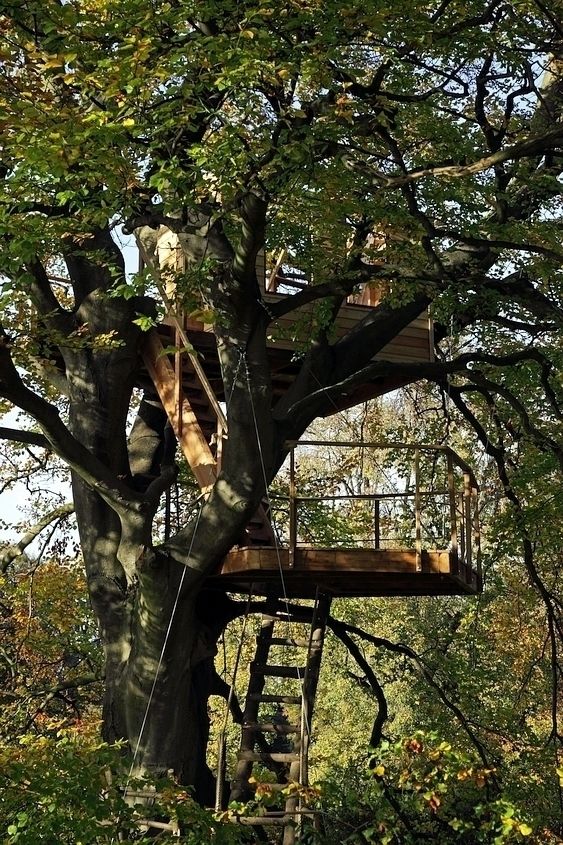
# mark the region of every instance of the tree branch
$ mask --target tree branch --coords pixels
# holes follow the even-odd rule
[[[66,503],[50,512],[38,522],[30,528],[26,532],[17,543],[11,544],[0,551],[0,571],[5,572],[10,564],[16,559],[22,555],[24,551],[39,535],[44,529],[74,512],[74,505],[71,503]]]
[[[51,448],[50,443],[44,435],[37,432],[25,431],[2,426],[0,426],[0,439],[23,443],[36,446],[47,449]]]
[[[327,624],[338,637],[342,633],[352,633],[356,635],[378,647],[383,647],[392,652],[406,656],[413,661],[419,671],[426,681],[437,693],[441,700],[454,715],[476,749],[484,765],[488,769],[492,768],[485,749],[483,745],[472,729],[462,711],[446,694],[439,684],[435,681],[433,676],[419,655],[411,648],[402,644],[393,643],[385,638],[373,636],[357,626],[351,625],[329,617]],[[499,788],[498,780],[493,773],[492,778],[495,788]]]
[[[120,479],[73,436],[61,419],[56,407],[25,386],[13,362],[9,350],[10,342],[4,330],[0,327],[0,394],[34,418],[37,422],[53,451],[58,455],[118,513],[122,516],[131,515],[136,511],[140,513],[145,506],[144,499],[124,484]]]
[[[372,167],[364,162],[351,162],[354,168],[371,177],[379,190],[384,191],[397,189],[429,177],[438,177],[461,178],[488,170],[501,163],[512,160],[517,160],[530,155],[543,155],[549,152],[556,152],[560,150],[563,139],[563,126],[557,126],[541,135],[534,136],[479,159],[467,165],[455,165],[447,164],[415,169],[399,175],[391,176],[382,171]]]
[[[363,671],[377,701],[378,707],[377,715],[373,725],[369,744],[371,748],[375,748],[381,741],[383,727],[388,718],[388,707],[386,698],[383,690],[374,672],[369,663],[362,654],[360,649],[344,628],[331,618],[328,623],[335,634],[347,648]]]

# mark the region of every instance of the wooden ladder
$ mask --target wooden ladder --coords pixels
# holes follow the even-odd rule
[[[261,763],[275,774],[277,781],[266,786],[273,792],[285,792],[284,808],[267,812],[262,816],[241,818],[242,823],[256,826],[279,825],[283,828],[283,845],[294,845],[297,822],[306,814],[299,788],[308,786],[308,757],[311,723],[323,648],[326,625],[331,601],[330,597],[319,595],[312,606],[287,606],[278,599],[270,599],[262,616],[260,633],[257,637],[255,658],[250,667],[250,676],[243,721],[241,743],[231,793],[231,800],[248,801],[254,794],[250,781],[255,763]],[[296,626],[305,628],[304,636],[294,636]],[[285,707],[297,717],[288,718]],[[295,783],[296,789],[287,788]],[[263,716],[263,709],[270,711]],[[277,711],[272,715],[273,705]]]

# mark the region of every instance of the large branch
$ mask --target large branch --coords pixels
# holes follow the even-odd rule
[[[0,551],[0,570],[4,573],[12,562],[22,555],[25,550],[39,535],[44,529],[74,512],[74,505],[71,503],[66,503],[50,512],[33,526],[15,543],[9,545]]]
[[[254,281],[256,277],[256,259],[259,251],[264,245],[267,206],[267,202],[254,193],[250,192],[241,199],[241,236],[235,250],[233,265],[235,278],[240,281],[250,280]]]
[[[423,379],[440,383],[446,382],[448,376],[458,373],[465,373],[470,364],[482,364],[499,367],[510,366],[526,361],[534,361],[543,366],[545,362],[544,357],[537,350],[528,349],[502,356],[490,355],[482,353],[466,353],[450,361],[400,363],[384,360],[374,360],[351,375],[337,381],[333,380],[328,384],[319,386],[287,408],[287,415],[291,420],[292,425],[298,427],[312,415],[318,415],[334,406],[339,398],[351,392],[353,388],[371,382],[379,377],[394,378],[403,383],[418,381]],[[335,367],[332,376],[338,379],[338,370]]]
[[[54,293],[46,269],[37,258],[28,264],[26,268],[32,280],[30,286],[32,299],[39,312],[48,324],[64,332],[70,332],[74,326],[74,317],[60,305]]]
[[[468,164],[462,165],[441,164],[430,167],[417,168],[399,175],[389,175],[365,163],[350,162],[351,166],[358,168],[364,173],[372,178],[379,190],[394,190],[429,177],[460,178],[484,172],[504,162],[518,160],[528,156],[543,155],[548,153],[560,151],[563,140],[563,126],[559,125],[540,135],[532,137],[489,155],[483,156]]]
[[[57,408],[25,386],[12,360],[7,335],[0,328],[0,394],[35,419],[53,451],[109,504],[121,516],[131,515],[135,512],[140,514],[146,505],[144,499],[128,487],[107,467],[74,437],[61,419]]]
[[[25,431],[8,427],[0,426],[0,439],[23,443],[49,449],[51,444],[43,434],[37,432]]]
[[[388,718],[388,707],[386,698],[383,689],[380,684],[375,673],[357,645],[344,628],[331,618],[329,624],[335,634],[345,646],[363,671],[373,693],[377,701],[378,707],[377,715],[373,725],[370,740],[370,748],[376,748],[382,738],[383,727]]]

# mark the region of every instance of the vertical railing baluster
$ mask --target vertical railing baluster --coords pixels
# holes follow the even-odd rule
[[[420,482],[420,451],[417,447],[415,450],[415,498],[414,502],[415,506],[415,541],[416,569],[418,572],[422,571],[422,534],[421,511]]]
[[[380,547],[380,501],[378,497],[374,501],[374,549],[378,550]]]
[[[454,472],[453,458],[451,452],[447,451],[448,486],[450,511],[450,559],[452,568],[457,576],[459,568],[459,557],[457,531],[457,515],[456,496]]]
[[[466,540],[465,549],[465,562],[467,567],[466,574],[466,579],[471,584],[472,572],[472,521],[471,512],[472,496],[470,478],[469,474],[464,472],[463,478],[464,488],[464,511],[465,533]]]
[[[297,541],[297,506],[296,497],[295,474],[295,447],[292,447],[290,453],[290,483],[289,487],[290,507],[289,538],[288,562],[290,569],[294,566]]]

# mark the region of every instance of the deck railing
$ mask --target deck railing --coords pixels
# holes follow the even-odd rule
[[[299,548],[371,548],[375,550],[415,550],[417,571],[422,571],[424,551],[443,551],[449,553],[452,571],[464,578],[481,577],[479,524],[478,515],[478,487],[472,468],[449,447],[437,445],[377,442],[305,440],[290,444],[287,473],[284,478],[285,488],[271,492],[272,519],[281,542],[289,548],[290,566]],[[349,450],[350,454],[345,461],[336,462],[344,471],[326,472],[328,460],[342,450]]]

